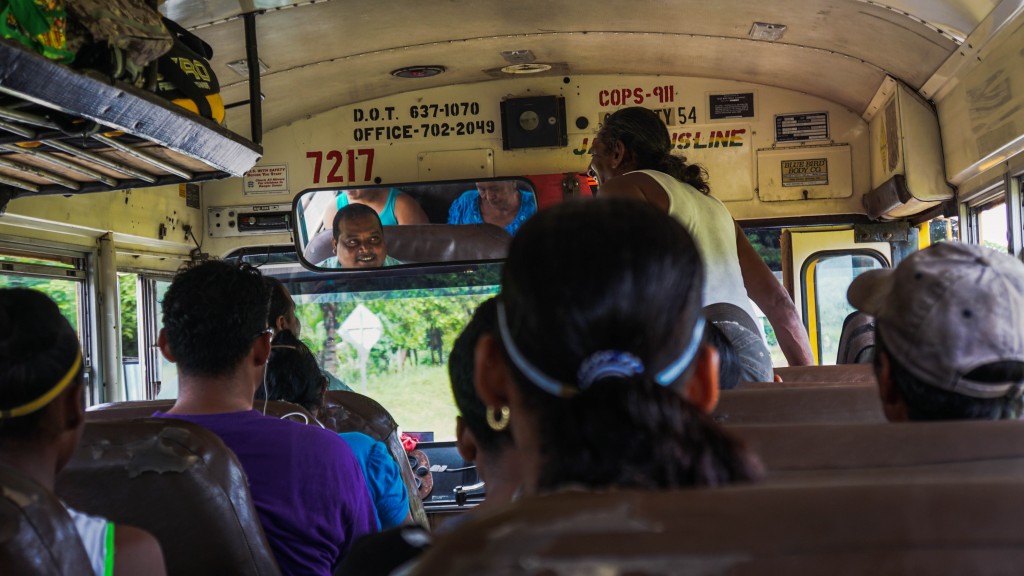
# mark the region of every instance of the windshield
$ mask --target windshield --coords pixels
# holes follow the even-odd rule
[[[375,399],[391,413],[403,432],[416,433],[424,441],[454,440],[456,410],[446,364],[453,344],[479,304],[499,291],[500,265],[490,264],[470,267],[456,272],[334,280],[307,274],[280,277],[289,289],[296,304],[296,314],[302,325],[300,337],[312,350],[329,377],[331,389],[349,389]]]

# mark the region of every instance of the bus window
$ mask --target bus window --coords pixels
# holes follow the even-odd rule
[[[985,246],[1001,252],[1007,252],[1009,247],[1007,221],[1007,204],[1004,196],[1002,198],[979,207],[973,211],[977,224],[978,243]]]
[[[811,345],[819,365],[835,364],[844,319],[855,310],[846,299],[847,290],[854,278],[866,271],[886,267],[885,258],[875,251],[864,250],[860,251],[828,252],[814,255],[805,262],[801,277],[805,323],[814,329],[808,329]]]
[[[127,395],[127,400],[146,400],[147,398],[139,357],[138,308],[137,304],[138,298],[138,282],[139,276],[135,274],[119,273],[118,278],[121,335],[122,367]]]
[[[89,359],[91,349],[88,343],[90,339],[86,314],[87,287],[84,255],[75,256],[43,255],[12,250],[2,250],[0,254],[0,288],[29,288],[43,292],[55,302],[62,314],[76,331],[83,344],[83,352],[87,366],[91,363]],[[90,385],[89,397],[93,402],[97,400]]]
[[[156,373],[149,376],[155,384],[155,399],[176,399],[178,394],[177,365],[169,361],[155,348],[150,356],[156,365]],[[160,309],[164,297],[171,284],[171,280],[149,279],[155,303],[154,310],[155,327],[152,333],[152,346],[156,346],[156,336],[162,328],[162,316]]]

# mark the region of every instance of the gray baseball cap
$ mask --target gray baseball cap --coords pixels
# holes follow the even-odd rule
[[[1018,382],[978,382],[964,377],[973,370],[992,363],[1009,361],[1024,362],[1024,264],[1009,255],[976,245],[953,242],[943,242],[912,254],[894,269],[868,271],[855,278],[848,291],[848,300],[857,309],[875,317],[886,348],[901,365],[923,382],[950,391],[977,398],[1001,398],[1020,386]]]

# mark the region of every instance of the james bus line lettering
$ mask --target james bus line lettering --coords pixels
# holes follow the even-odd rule
[[[723,130],[708,131],[704,137],[700,131],[693,133],[689,132],[673,133],[672,139],[676,149],[684,150],[692,148],[697,149],[740,147],[744,145],[743,138],[748,131],[744,129]]]
[[[744,146],[744,137],[747,133],[747,129],[735,129],[731,130],[716,130],[710,131],[705,134],[699,131],[694,133],[690,132],[672,133],[672,142],[675,149],[683,150],[690,149],[710,149],[740,147]],[[586,155],[589,151],[590,137],[584,137],[582,145],[573,149],[573,154],[578,156]]]
[[[674,85],[662,85],[647,91],[640,87],[631,87],[608,89],[598,91],[598,103],[600,107],[615,106],[642,105],[649,100],[662,104],[673,103],[676,92]]]
[[[314,160],[313,183],[318,184],[322,182],[331,184],[340,183],[368,182],[372,180],[374,155],[375,151],[371,148],[358,149],[319,151],[310,151],[306,153],[306,157]],[[356,165],[358,159],[365,159],[365,163],[362,181],[356,179]],[[346,171],[347,181],[341,173],[343,163],[347,169]],[[328,167],[325,179],[324,175],[324,167]]]

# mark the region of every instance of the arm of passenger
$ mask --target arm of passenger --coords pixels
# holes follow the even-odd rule
[[[333,220],[338,210],[336,197],[331,199],[331,202],[325,207],[322,218],[324,230],[333,231]]]
[[[372,477],[366,480],[375,484],[376,499],[375,504],[382,530],[403,524],[411,524],[411,514],[408,494],[397,464],[383,443],[376,441],[371,449],[367,465],[368,474]]]
[[[396,219],[400,225],[413,224],[426,224],[430,222],[425,212],[416,200],[407,194],[403,193],[396,198],[394,211]]]
[[[152,534],[139,528],[117,524],[114,528],[114,576],[127,576],[139,574],[158,576],[165,576],[166,572],[161,546]]]
[[[807,333],[797,313],[795,305],[788,293],[754,249],[737,223],[736,230],[738,257],[745,287],[749,296],[766,315],[774,330],[780,346],[790,366],[815,365]]]

